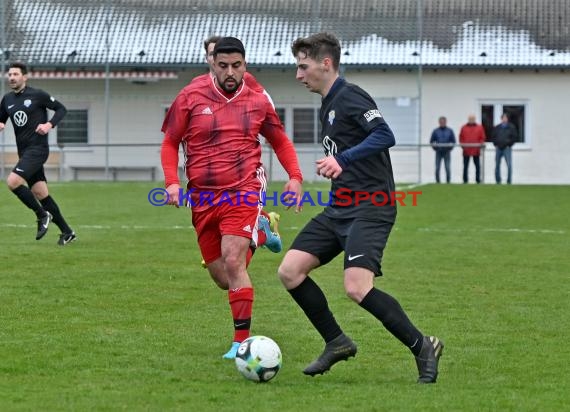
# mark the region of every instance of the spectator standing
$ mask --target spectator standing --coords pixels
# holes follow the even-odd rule
[[[501,163],[501,159],[504,158],[507,165],[507,183],[512,184],[512,147],[518,139],[518,133],[514,125],[509,122],[508,114],[504,113],[501,119],[501,123],[494,127],[492,134],[492,140],[496,149],[495,166],[495,178],[497,184],[501,184],[501,173],[500,169]]]
[[[483,125],[476,123],[476,116],[472,114],[468,116],[468,122],[461,128],[459,136],[459,141],[463,149],[463,182],[468,184],[468,167],[470,158],[473,158],[473,162],[475,166],[475,178],[477,183],[481,183],[480,158],[481,147],[483,146],[486,140],[486,136]]]
[[[452,129],[447,126],[447,121],[446,117],[442,116],[438,119],[439,125],[440,126],[433,130],[430,140],[430,143],[436,154],[435,163],[435,174],[436,182],[440,184],[440,169],[442,160],[443,160],[446,174],[446,182],[450,183],[451,178],[450,165],[450,155],[456,141],[455,135]]]

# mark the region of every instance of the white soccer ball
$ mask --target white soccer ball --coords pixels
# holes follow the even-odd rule
[[[282,365],[282,355],[279,347],[276,342],[269,338],[264,336],[252,336],[242,342],[237,351],[235,362],[238,370],[246,379],[257,382],[266,382],[275,377]]]

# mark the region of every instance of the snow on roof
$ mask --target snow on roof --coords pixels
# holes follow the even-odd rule
[[[421,42],[416,0],[321,1],[244,0],[240,1],[166,0],[5,0],[6,52],[11,60],[18,59],[39,67],[100,67],[108,61],[113,67],[180,67],[204,65],[204,55],[202,41],[211,34],[231,35],[242,39],[246,47],[247,60],[250,65],[284,66],[295,64],[289,48],[293,39],[324,30],[334,32],[343,44],[341,64],[364,67],[414,66],[420,63],[431,67],[562,67],[570,65],[569,5],[563,0],[543,1],[545,8],[538,7],[541,0],[515,0],[466,2],[455,0],[423,0]],[[554,16],[564,16],[564,22]]]

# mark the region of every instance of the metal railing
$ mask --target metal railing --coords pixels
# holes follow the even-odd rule
[[[155,168],[161,171],[160,154],[161,143],[114,143],[112,144],[65,144],[50,146],[50,152],[59,152],[59,158],[56,166],[50,169],[56,169],[57,180],[62,181],[74,180],[78,176],[77,169],[89,169],[99,177],[92,180],[112,180],[117,179],[116,169],[139,171],[144,178],[143,169]],[[433,152],[426,150],[435,146],[430,144],[404,144],[397,145],[390,149],[393,160],[403,156],[406,160],[396,164],[394,168],[396,172],[401,172],[404,168],[411,182],[422,183],[422,168],[425,179],[427,175],[423,163],[427,161],[431,163],[434,159]],[[325,155],[320,144],[314,145],[296,145],[296,151],[307,181],[321,181],[325,179],[313,173],[316,160]],[[282,180],[287,179],[285,173],[274,153],[269,145],[263,145],[262,156],[269,180]],[[15,164],[9,164],[5,161],[10,153],[12,160],[17,147],[13,144],[0,144],[0,175],[3,180]],[[473,144],[455,145],[445,144],[434,147],[481,147],[481,179],[484,181],[486,145]],[[179,157],[181,167],[185,155],[180,151]],[[429,172],[430,178],[434,174]]]

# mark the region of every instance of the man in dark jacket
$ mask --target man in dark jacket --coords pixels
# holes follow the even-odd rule
[[[494,127],[492,134],[492,138],[496,151],[496,161],[495,176],[497,185],[501,183],[501,173],[500,168],[501,164],[501,160],[504,156],[507,166],[508,174],[506,183],[511,184],[512,180],[512,146],[518,139],[518,134],[517,130],[513,124],[509,122],[508,116],[506,113],[501,116],[501,123]]]
[[[450,154],[456,142],[455,136],[453,130],[446,125],[446,117],[442,116],[439,119],[439,127],[433,130],[430,140],[430,144],[431,144],[436,153],[435,174],[436,182],[440,184],[440,170],[441,162],[443,159],[446,173],[446,179],[447,183],[450,183],[451,174],[450,173]]]

